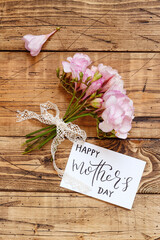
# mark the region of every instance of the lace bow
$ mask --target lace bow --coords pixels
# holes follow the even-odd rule
[[[63,141],[65,140],[65,137],[69,140],[74,143],[78,142],[83,142],[85,141],[87,136],[86,135],[85,131],[80,129],[78,125],[72,124],[71,122],[67,123],[64,122],[59,116],[59,110],[56,104],[52,103],[48,101],[48,102],[41,104],[40,103],[40,108],[41,114],[39,115],[36,113],[31,111],[25,110],[23,112],[19,111],[16,111],[19,113],[17,122],[20,122],[29,119],[36,119],[45,124],[50,125],[55,125],[56,127],[56,136],[53,140],[51,146],[51,152],[53,160],[53,165],[59,176],[62,177],[64,172],[64,171],[58,168],[55,161],[55,154],[57,150],[58,145]],[[46,111],[50,109],[54,110],[56,111],[56,115],[54,116]]]

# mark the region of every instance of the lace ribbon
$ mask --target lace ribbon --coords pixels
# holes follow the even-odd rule
[[[39,115],[36,113],[31,111],[25,110],[23,112],[19,111],[16,111],[19,113],[17,122],[20,122],[29,119],[36,119],[45,124],[50,125],[55,125],[56,127],[56,136],[53,140],[51,146],[51,152],[53,160],[53,165],[59,176],[62,177],[64,172],[64,171],[58,168],[55,161],[55,154],[57,150],[58,145],[63,141],[65,140],[65,137],[69,140],[74,143],[79,142],[77,143],[83,142],[85,141],[87,136],[86,135],[85,131],[80,129],[78,125],[72,124],[71,122],[67,123],[64,122],[59,116],[59,110],[56,104],[52,103],[48,101],[48,102],[41,104],[40,103],[40,108],[41,114]],[[54,116],[47,111],[48,109],[54,110],[56,111],[56,115]]]

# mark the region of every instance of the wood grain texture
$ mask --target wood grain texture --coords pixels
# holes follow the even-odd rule
[[[150,51],[156,51],[160,50],[160,42],[159,31],[160,33],[159,20],[160,16],[159,11],[160,6],[159,1],[150,0],[130,1],[122,0],[124,1],[106,1],[102,0],[98,1],[93,0],[85,1],[77,1],[73,0],[69,1],[60,1],[48,0],[42,1],[30,0],[24,1],[20,0],[16,1],[5,0],[0,2],[1,14],[1,20],[2,26],[0,38],[0,50],[24,50],[24,45],[21,40],[22,36],[29,33],[40,35],[51,32],[57,26],[62,26],[62,31],[50,39],[44,47],[43,50],[58,50],[63,51],[67,50],[78,51]]]
[[[50,161],[50,143],[46,146],[40,151],[35,151],[30,154],[26,155],[21,155],[24,148],[19,146],[24,142],[24,138],[17,137],[13,138],[9,137],[0,137],[0,143],[1,147],[0,158],[1,173],[0,178],[1,183],[0,190],[13,191],[13,190],[20,191],[32,191],[63,192],[71,192],[68,190],[60,188],[60,183],[61,179],[57,175]],[[139,188],[139,193],[160,193],[160,157],[159,159],[160,151],[159,146],[160,142],[158,139],[152,140],[117,140],[119,139],[111,140],[102,140],[88,139],[88,142],[109,149],[134,157],[144,160],[147,163],[145,169]],[[72,143],[67,140],[65,140],[59,147],[56,154],[57,164],[60,168],[64,169],[66,165],[69,154],[71,149]]]
[[[70,194],[44,193],[1,192],[0,195],[1,214],[0,223],[0,239],[5,239],[32,240],[46,239],[63,240],[106,240],[110,239],[115,240],[119,239],[124,240],[132,239],[133,240],[158,240],[160,235],[160,206],[160,195],[137,195],[135,201],[132,211],[117,207],[107,203],[75,193]]]
[[[160,120],[160,10],[160,0],[113,0],[109,1],[99,0],[0,0],[0,7],[0,240],[85,240],[160,240]],[[55,71],[64,59],[73,55],[74,51],[85,52],[92,58],[94,64],[103,63],[117,69],[122,76],[128,96],[134,101],[135,113],[135,118],[133,122],[133,127],[127,140],[114,139],[98,140],[96,136],[95,122],[88,118],[75,122],[87,132],[88,142],[146,161],[146,166],[133,207],[131,211],[82,195],[60,188],[60,179],[54,170],[50,161],[50,143],[39,151],[35,151],[27,155],[21,155],[24,148],[20,145],[25,141],[24,135],[39,128],[42,124],[31,120],[16,124],[16,110],[28,109],[39,113],[39,104],[49,100],[57,104],[62,117],[69,103],[70,97],[59,84]],[[62,26],[62,30],[49,39],[44,45],[42,51],[38,56],[33,58],[25,49],[22,36],[29,33],[37,35],[51,32],[58,26]],[[57,165],[64,169],[67,161],[72,144],[67,140],[60,145],[56,154]]]
[[[59,1],[51,0],[40,1],[32,0],[26,0],[24,5],[24,0],[2,0],[0,4],[1,14],[1,26],[2,24],[0,39],[0,50],[24,50],[24,45],[21,40],[22,36],[30,33],[39,35],[51,32],[57,26],[62,26],[62,31],[50,39],[43,48],[45,50],[56,50],[65,51],[65,50],[80,51],[160,51],[160,30],[159,21],[160,17],[159,10],[160,6],[159,1],[153,0],[125,1],[127,0],[117,1],[113,0],[109,1],[99,0],[77,1],[73,0],[67,1],[63,0]]]
[[[0,136],[22,136],[42,126],[40,123],[34,121],[19,123],[21,124],[15,123],[16,119],[16,109],[22,110],[26,109],[39,112],[39,104],[49,100],[57,104],[63,116],[66,109],[71,98],[71,96],[65,92],[59,84],[59,80],[56,76],[56,67],[61,66],[61,62],[69,56],[75,53],[41,53],[38,57],[34,58],[29,55],[29,53],[18,53],[6,52],[1,54],[0,62],[1,66],[0,71],[0,110]],[[160,119],[159,115],[160,111],[160,103],[159,99],[160,83],[159,79],[160,75],[159,69],[160,55],[159,53],[87,53],[92,59],[95,65],[97,65],[101,62],[117,69],[122,76],[128,96],[134,101],[135,113],[135,118],[133,123],[133,127],[128,138],[159,138],[160,134]],[[87,132],[88,137],[96,137],[95,121],[92,119],[92,125],[90,124],[91,118],[85,118],[86,121],[80,120],[76,122]]]

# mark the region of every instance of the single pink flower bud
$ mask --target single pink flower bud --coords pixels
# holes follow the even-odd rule
[[[96,72],[93,77],[91,81],[92,82],[96,81],[102,77],[102,75],[98,72]]]
[[[97,98],[93,100],[90,102],[90,105],[95,108],[101,108],[103,101],[103,99],[101,98]]]
[[[23,37],[22,40],[24,40],[25,44],[25,48],[29,51],[32,56],[37,56],[41,50],[41,49],[43,45],[51,35],[55,34],[59,29],[60,31],[60,27],[57,27],[56,30],[55,30],[49,34],[43,35],[34,35],[28,34]]]

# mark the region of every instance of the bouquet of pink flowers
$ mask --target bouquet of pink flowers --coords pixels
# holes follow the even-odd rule
[[[77,53],[72,57],[68,57],[67,61],[62,61],[63,69],[62,73],[58,67],[57,72],[57,76],[60,80],[61,85],[65,88],[66,91],[72,95],[72,97],[62,121],[65,123],[69,123],[79,118],[86,116],[93,117],[97,122],[97,129],[98,137],[116,137],[124,139],[127,138],[128,133],[131,129],[131,124],[134,117],[134,109],[132,100],[126,96],[126,92],[123,87],[123,81],[117,71],[111,67],[100,64],[97,66],[91,66],[91,60],[89,56],[81,53]],[[29,139],[24,143],[28,145],[23,153],[28,153],[34,149],[43,147],[47,142],[56,137],[57,133],[56,124],[52,124],[25,136]]]

